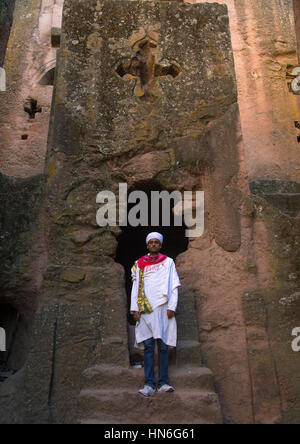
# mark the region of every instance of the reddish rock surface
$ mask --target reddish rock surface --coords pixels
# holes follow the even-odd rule
[[[300,181],[299,158],[299,145],[297,138],[299,131],[295,126],[295,121],[299,121],[300,102],[299,97],[289,92],[287,73],[291,72],[292,67],[298,67],[297,44],[295,30],[294,13],[292,0],[284,3],[280,0],[272,0],[268,2],[235,0],[223,0],[228,7],[238,89],[238,101],[240,110],[242,131],[245,148],[245,158],[249,180],[256,178],[278,178]],[[298,12],[299,7],[296,2],[295,8]],[[195,0],[201,3],[203,0]]]
[[[210,1],[202,8],[202,18],[191,16],[192,6],[163,2],[165,6],[144,2],[132,16],[127,12],[136,2],[113,3],[120,8],[113,17],[107,2],[87,1],[83,11],[78,1],[66,1],[65,25],[47,154],[46,149],[52,87],[37,84],[54,67],[56,47],[51,46],[51,29],[59,27],[61,4],[32,0],[25,4],[18,2],[5,64],[8,76],[8,93],[1,97],[0,119],[1,123],[0,159],[2,196],[1,228],[5,235],[1,240],[5,271],[0,282],[8,326],[16,310],[23,318],[10,364],[19,372],[0,385],[1,423],[135,422],[123,414],[125,402],[145,413],[163,414],[170,398],[164,399],[161,406],[158,399],[135,401],[137,387],[142,381],[140,372],[129,368],[124,267],[115,261],[120,227],[108,230],[98,227],[95,221],[97,192],[107,189],[117,192],[119,182],[127,182],[130,189],[205,190],[205,231],[203,236],[190,239],[186,250],[177,257],[176,263],[182,283],[178,312],[179,340],[177,351],[172,356],[172,371],[178,390],[172,402],[179,422],[182,409],[193,414],[193,422],[258,423],[299,423],[300,412],[299,355],[291,349],[292,329],[300,325],[299,270],[300,165],[298,136],[299,98],[289,91],[291,69],[298,65],[294,19],[299,20],[299,7],[295,1],[295,19],[291,1],[227,1],[233,50],[232,54],[225,8]],[[125,72],[137,51],[136,42],[145,37],[145,22],[151,42],[159,36],[163,41],[152,50],[156,58],[161,58],[161,48],[168,52],[165,66],[179,66],[181,74],[176,77],[142,78],[137,82]],[[116,403],[102,384],[108,370],[111,376],[110,389],[116,389],[115,382],[122,374],[121,388]],[[214,381],[216,390],[198,375],[200,369]],[[187,388],[182,383],[188,368],[197,369],[187,378]],[[153,69],[153,59],[147,45],[144,50]],[[99,12],[105,12],[109,28],[101,20]],[[28,336],[29,327],[33,328],[33,340],[30,347]],[[136,231],[135,242],[144,242],[144,237]],[[197,382],[191,402],[191,383]],[[200,21],[209,31],[196,28]],[[168,423],[173,421],[167,414],[162,420]],[[161,19],[151,19],[154,10]],[[46,156],[45,176],[33,176],[44,171]],[[139,27],[131,17],[139,17]],[[56,42],[57,30],[52,37]]]
[[[51,28],[60,26],[63,0],[52,1],[32,0],[28,2],[17,1],[14,13],[14,19],[6,55],[4,67],[7,75],[7,91],[0,95],[1,106],[0,111],[1,130],[0,145],[0,170],[4,175],[21,178],[26,178],[43,172],[45,160],[53,86],[49,80],[40,85],[40,81],[56,66],[56,47],[51,46]],[[34,107],[30,101],[34,101]],[[35,113],[36,109],[40,110]]]

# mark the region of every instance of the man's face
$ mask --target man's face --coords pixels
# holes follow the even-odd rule
[[[157,239],[150,239],[150,240],[147,245],[147,248],[150,253],[156,253],[157,255],[161,249],[161,244],[159,240]]]

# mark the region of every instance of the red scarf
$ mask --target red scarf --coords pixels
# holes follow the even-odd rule
[[[163,261],[167,258],[167,256],[159,253],[159,254],[153,257],[150,255],[145,255],[138,259],[138,265],[140,269],[144,270],[145,267],[148,266],[152,265],[157,264]]]

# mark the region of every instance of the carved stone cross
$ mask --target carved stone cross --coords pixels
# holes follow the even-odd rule
[[[153,50],[157,47],[157,43],[153,40],[149,38],[144,38],[138,45],[138,49],[135,56],[132,60],[123,62],[117,67],[116,71],[119,76],[123,78],[126,75],[130,75],[137,78],[140,80],[135,89],[135,94],[143,100],[149,102],[153,102],[157,99],[158,93],[157,84],[157,80],[159,77],[171,75],[174,79],[180,74],[181,70],[177,64],[167,62],[163,63],[157,63]]]

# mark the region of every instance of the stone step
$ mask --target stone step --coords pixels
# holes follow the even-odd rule
[[[79,396],[79,422],[83,424],[92,423],[120,423],[143,424],[218,424],[222,423],[221,413],[218,398],[215,392],[207,391],[208,392],[192,389],[179,389],[172,393],[157,393],[153,396],[148,398],[139,394],[134,390],[116,388],[98,389],[99,390],[89,389],[82,390]]]
[[[138,369],[118,367],[105,364],[100,365],[89,368],[83,372],[83,376],[82,385],[86,388],[100,388],[117,387],[121,389],[125,388],[129,388],[134,391],[138,391],[144,384],[144,368]],[[177,367],[169,366],[169,382],[177,388],[190,389],[188,388],[208,391],[214,391],[213,375],[211,371],[205,367],[189,366]]]
[[[207,391],[215,391],[214,383],[214,379],[212,371],[205,367],[192,366],[188,366],[176,367],[170,367],[169,372],[170,383],[174,384],[174,386],[178,388],[189,389],[197,389]]]

